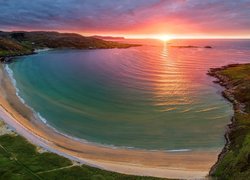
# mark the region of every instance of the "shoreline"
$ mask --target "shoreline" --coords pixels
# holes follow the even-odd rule
[[[213,82],[217,84],[218,84],[224,88],[222,92],[221,91],[222,96],[230,102],[232,103],[234,111],[234,115],[231,119],[231,121],[227,126],[224,136],[226,141],[226,143],[222,150],[218,156],[218,158],[216,162],[211,168],[209,174],[210,176],[214,176],[221,163],[229,152],[231,148],[231,146],[236,146],[232,144],[231,136],[234,134],[234,131],[237,131],[237,121],[239,121],[236,116],[237,116],[237,113],[244,114],[248,114],[245,109],[246,105],[243,103],[239,102],[235,96],[235,87],[237,87],[238,86],[234,84],[232,79],[231,79],[225,75],[221,74],[221,72],[230,68],[233,68],[246,65],[250,65],[249,63],[245,63],[247,64],[231,64],[223,66],[219,68],[212,68],[208,71],[208,75],[213,77],[217,79]]]
[[[207,75],[208,75],[217,79],[218,80],[212,81],[217,84],[218,84],[224,88],[221,94],[223,97],[233,104],[233,106],[234,112],[237,105],[237,103],[235,103],[235,100],[233,96],[230,92],[231,86],[230,88],[229,80],[227,77],[223,76],[218,73],[219,71],[224,70],[233,65],[227,65],[219,68],[212,68],[208,71]],[[231,131],[231,127],[235,120],[234,119],[235,114],[231,119],[229,124],[227,124],[226,129],[224,136],[226,142],[222,150],[219,154],[216,162],[211,168],[209,172],[209,176],[210,175],[214,174],[220,161],[224,158],[229,149],[230,141],[229,135]]]
[[[77,141],[56,132],[51,128],[45,124],[37,120],[34,116],[31,110],[26,107],[19,99],[16,95],[15,89],[11,83],[10,79],[3,68],[1,63],[0,72],[0,79],[1,83],[0,92],[0,117],[9,125],[15,129],[17,133],[23,136],[37,146],[42,147],[49,151],[56,153],[60,155],[87,165],[110,171],[128,174],[144,176],[151,176],[167,178],[183,178],[187,179],[194,178],[203,178],[208,175],[211,166],[215,163],[220,150],[208,151],[172,152],[165,152],[161,151],[155,152],[144,150],[140,150],[132,149],[134,150],[117,148],[117,149]]]

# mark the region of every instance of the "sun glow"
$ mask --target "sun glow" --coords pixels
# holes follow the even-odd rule
[[[160,35],[156,38],[162,41],[167,41],[171,39],[172,39],[172,37],[168,35]]]

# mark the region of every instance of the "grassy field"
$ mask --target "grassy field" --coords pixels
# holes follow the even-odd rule
[[[64,180],[69,179],[104,180],[149,180],[160,179],[158,178],[148,177],[144,177],[125,175],[117,173],[107,171],[91,167],[84,165],[74,164],[69,160],[63,157],[57,155],[53,153],[47,152],[39,153],[34,145],[31,144],[22,137],[17,135],[8,134],[0,136],[0,179],[23,179],[27,180],[32,179],[53,179]]]
[[[226,83],[231,85],[230,89],[233,96],[240,104],[244,104],[246,106],[242,109],[235,109],[235,113],[233,122],[230,126],[230,132],[228,133],[228,137],[230,142],[227,147],[228,149],[225,154],[223,158],[219,162],[215,170],[212,174],[214,176],[219,178],[217,179],[226,179],[224,180],[232,179],[243,180],[250,179],[250,64],[246,64],[244,65],[238,65],[231,67],[223,68],[217,71],[218,74],[228,79]]]

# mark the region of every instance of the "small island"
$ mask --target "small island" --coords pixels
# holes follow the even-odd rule
[[[175,45],[177,46],[171,46],[169,47],[178,48],[203,48],[210,49],[213,47],[211,46],[203,46],[205,47],[199,46],[188,45],[186,46],[179,46]]]

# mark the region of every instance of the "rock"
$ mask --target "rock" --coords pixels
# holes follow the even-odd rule
[[[4,62],[5,58],[4,57],[0,57],[0,62]]]

